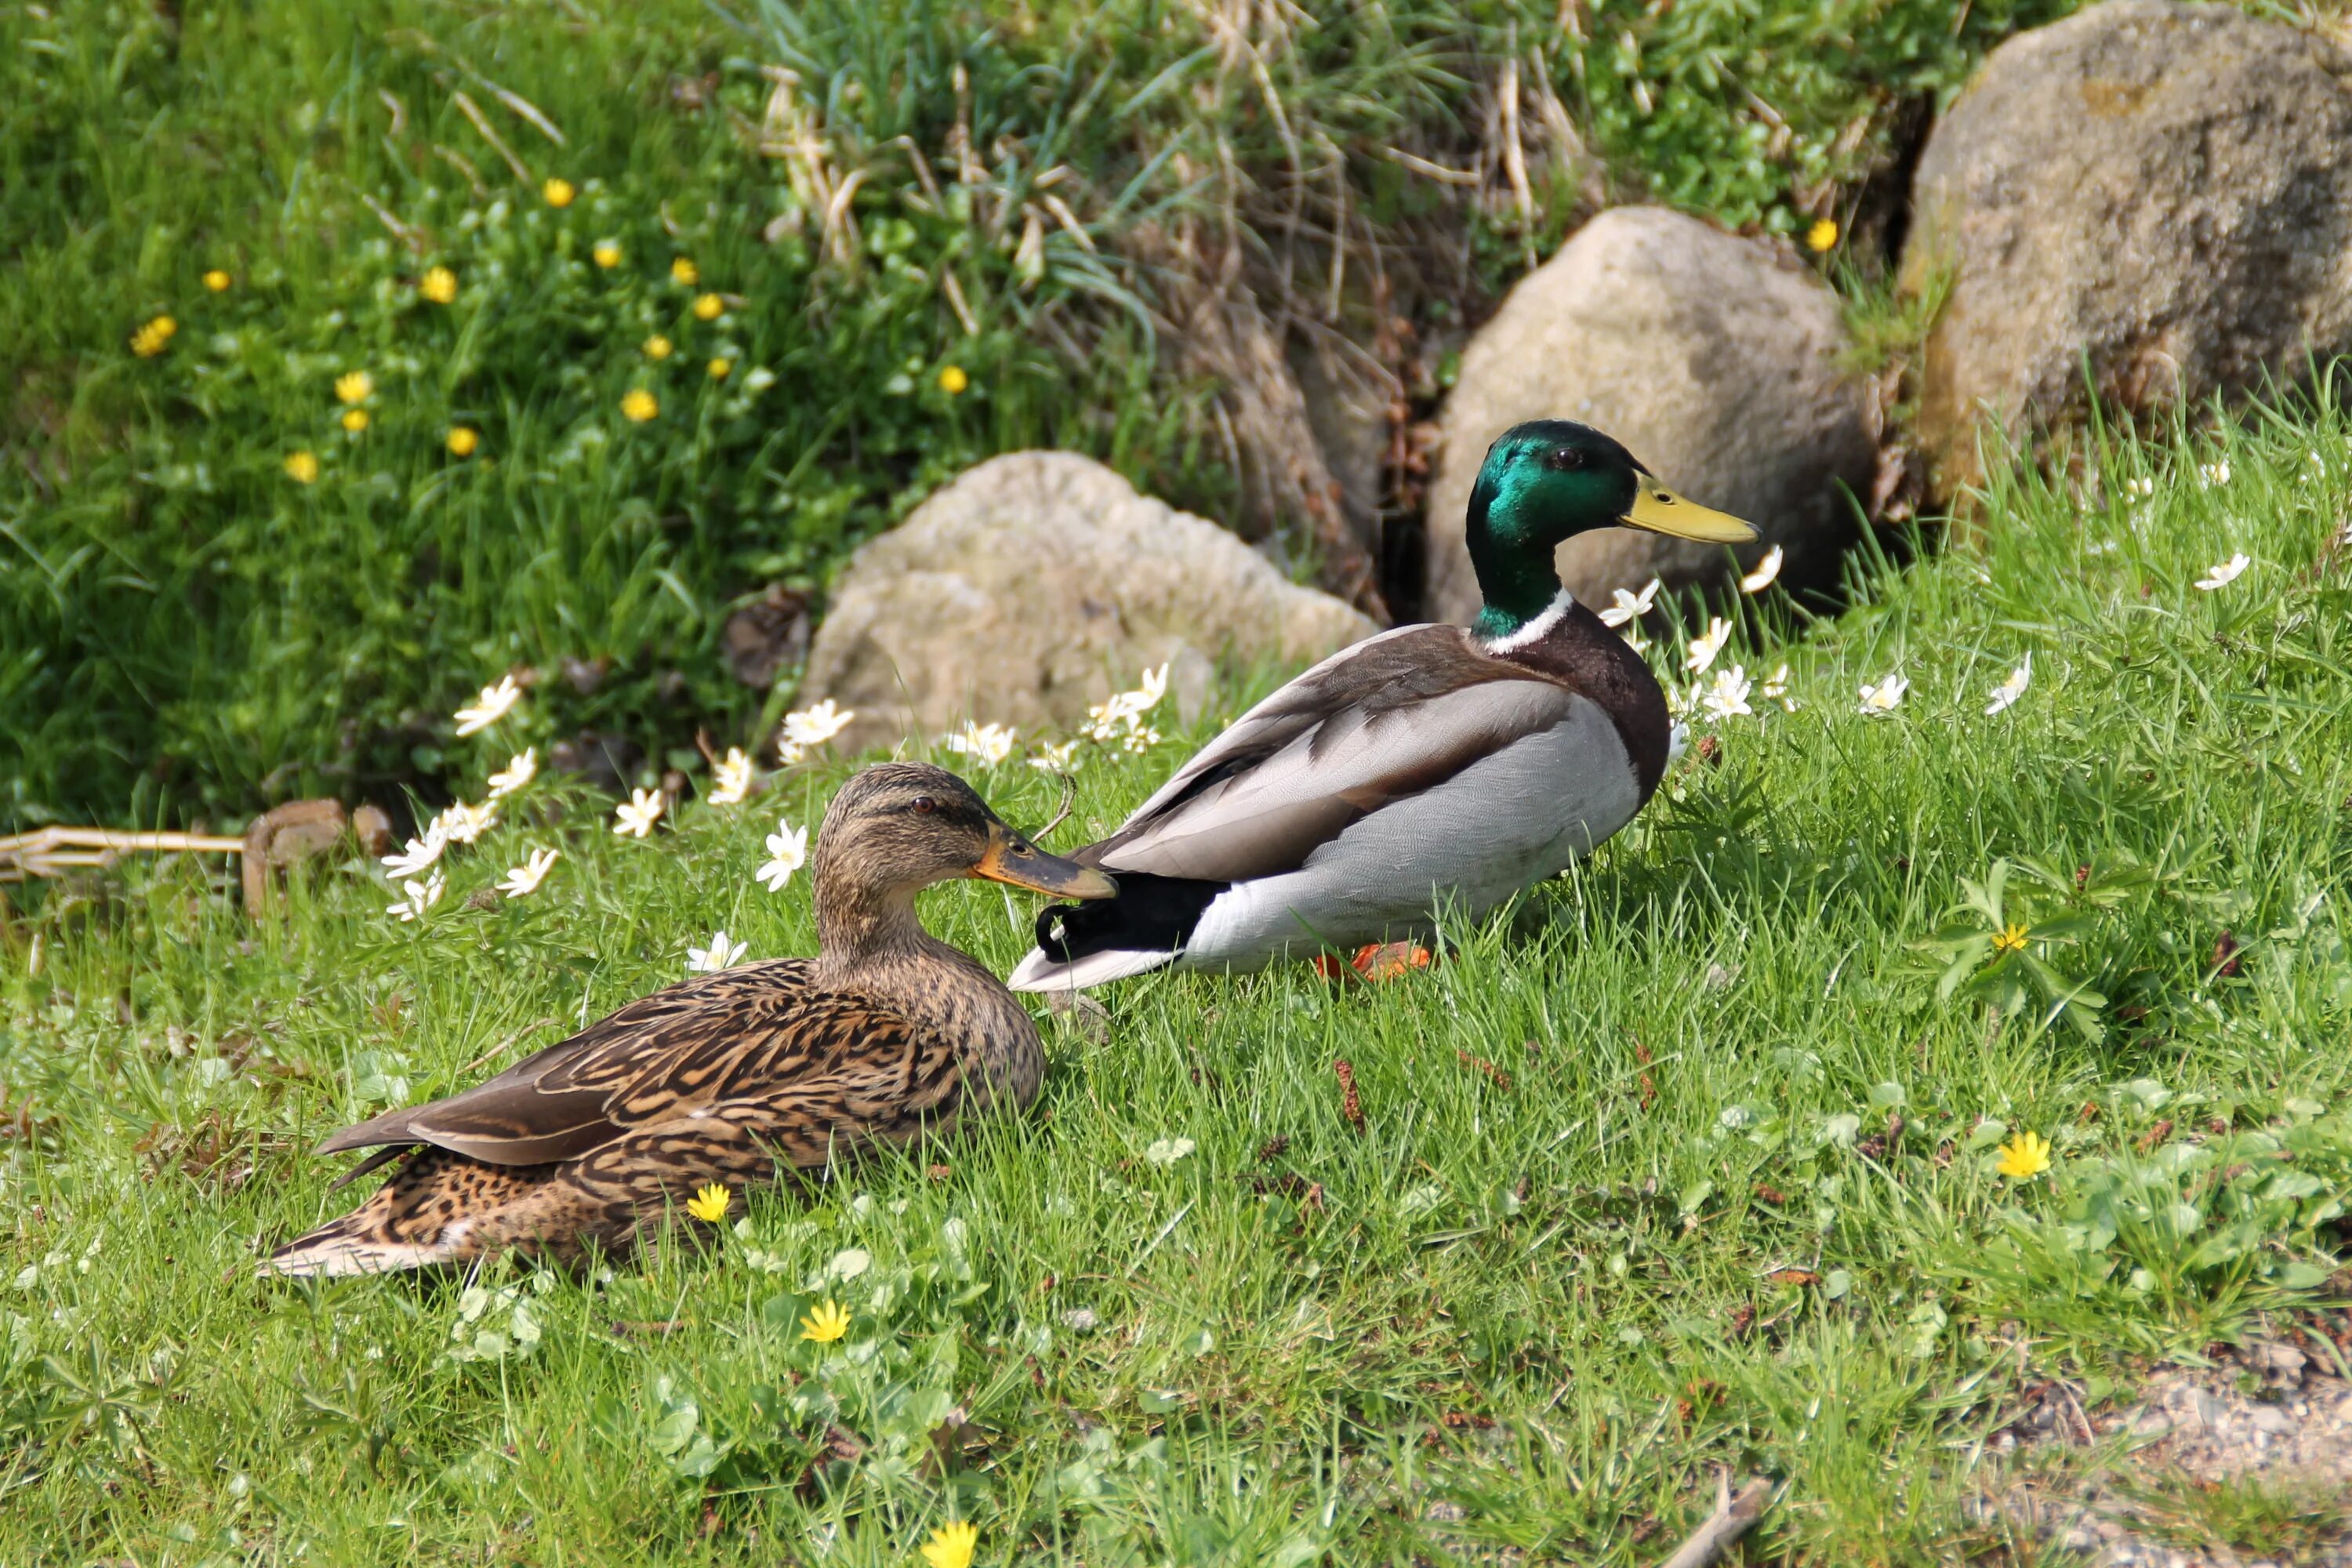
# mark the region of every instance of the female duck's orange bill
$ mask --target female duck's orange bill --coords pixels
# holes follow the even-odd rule
[[[1104,899],[1117,894],[1117,884],[1102,871],[1039,850],[1003,823],[992,823],[988,847],[970,875],[1058,898],[1078,900]]]

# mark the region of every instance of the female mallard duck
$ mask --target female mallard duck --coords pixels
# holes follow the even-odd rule
[[[1108,897],[1115,887],[1102,873],[1036,850],[955,775],[928,765],[894,762],[857,773],[835,797],[815,846],[814,879],[820,955],[734,967],[661,989],[464,1093],[382,1115],[329,1137],[320,1152],[385,1146],[342,1181],[423,1146],[362,1206],[277,1251],[267,1267],[287,1276],[345,1275],[466,1261],[504,1248],[569,1261],[589,1246],[625,1252],[643,1226],[708,1183],[735,1185],[772,1180],[778,1165],[812,1168],[866,1144],[907,1142],[924,1129],[949,1131],[964,1113],[1033,1100],[1044,1072],[1042,1045],[1026,1012],[992,973],[921,929],[915,895],[938,882],[971,875],[1068,899]]]
[[[1629,822],[1657,785],[1669,756],[1670,716],[1657,680],[1624,641],[1559,586],[1553,554],[1560,542],[1591,530],[1626,525],[1688,539],[1735,543],[1756,537],[1750,524],[1675,497],[1611,437],[1573,422],[1540,421],[1516,426],[1490,447],[1470,500],[1465,536],[1485,601],[1472,628],[1427,624],[1397,628],[1342,650],[1266,698],[1199,752],[1113,835],[1072,857],[1118,877],[1118,897],[1087,908],[1055,906],[1039,916],[1038,944],[1009,980],[1014,990],[1079,989],[1164,966],[1249,970],[1300,947],[1349,946],[1427,930],[1441,900],[1475,917],[1585,854]]]

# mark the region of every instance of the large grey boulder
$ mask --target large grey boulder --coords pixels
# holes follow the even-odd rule
[[[1852,493],[1866,496],[1876,465],[1876,405],[1864,384],[1840,363],[1844,337],[1838,300],[1813,272],[1769,243],[1744,239],[1664,207],[1620,207],[1600,214],[1515,289],[1464,352],[1458,380],[1442,412],[1443,442],[1429,494],[1429,608],[1433,618],[1468,621],[1481,602],[1462,535],[1468,498],[1488,445],[1513,424],[1535,417],[1573,418],[1618,438],[1664,483],[1700,503],[1730,511],[1759,525],[1762,539],[1740,552],[1744,568],[1780,543],[1791,575],[1812,574],[1852,532]],[[1577,537],[1558,554],[1562,581],[1581,601],[1605,601],[1613,587],[1637,588],[1654,574],[1671,587],[1718,577],[1727,565],[1725,549],[1619,528]]]
[[[1980,417],[2015,435],[2078,416],[2085,407],[2084,363],[2103,401],[2141,412],[2258,386],[2266,374],[2301,380],[2309,360],[2352,350],[2352,56],[2310,35],[2221,5],[2112,0],[2000,47],[1932,133],[1916,174],[1914,224],[1902,270],[1911,290],[1949,289],[1923,353],[1919,434],[1948,479],[1975,476]]]
[[[977,466],[921,504],[900,526],[862,546],[841,573],[811,651],[801,702],[832,699],[858,714],[837,743],[845,751],[893,742],[913,731],[942,735],[967,721],[1072,731],[1113,690],[1131,687],[1143,669],[1172,662],[1178,699],[1199,693],[1212,661],[1308,663],[1375,630],[1365,616],[1328,595],[1291,584],[1237,537],[1211,522],[1140,494],[1115,471],[1077,454],[1035,450],[1002,456]]]

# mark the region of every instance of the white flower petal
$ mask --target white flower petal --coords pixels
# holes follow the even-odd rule
[[[496,801],[527,785],[535,776],[537,766],[535,746],[513,757],[506,770],[491,774],[488,781],[489,800]]]
[[[543,848],[534,850],[525,864],[511,868],[497,886],[509,900],[525,897],[538,889],[560,856],[558,850]]]
[[[2193,585],[2199,590],[2210,592],[2227,586],[2242,574],[2251,563],[2249,557],[2242,552],[2237,552],[2228,561],[2212,566],[2206,576],[2196,581]]]
[[[1761,592],[1776,580],[1782,567],[1784,557],[1783,546],[1776,543],[1759,562],[1755,570],[1742,576],[1741,586],[1743,593],[1752,595]]]
[[[522,694],[512,676],[508,674],[494,685],[483,688],[474,704],[459,709],[455,716],[457,722],[456,733],[461,737],[471,735],[505,717],[518,703]]]

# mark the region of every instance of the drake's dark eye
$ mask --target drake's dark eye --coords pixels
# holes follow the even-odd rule
[[[1585,453],[1579,448],[1562,447],[1554,449],[1547,454],[1546,466],[1557,471],[1574,471],[1581,468],[1585,462]]]
[[[922,795],[915,798],[910,804],[910,809],[919,815],[929,815],[937,810],[937,802],[932,796]]]

